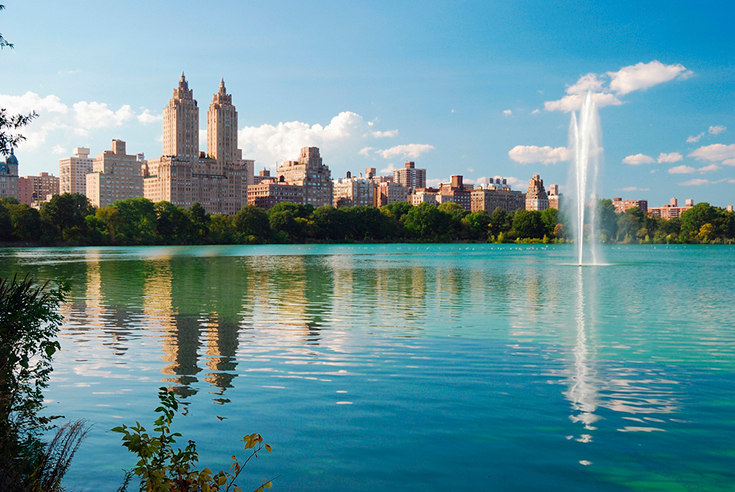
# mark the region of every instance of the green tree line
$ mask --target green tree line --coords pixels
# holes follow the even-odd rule
[[[314,206],[281,202],[268,211],[249,204],[233,216],[209,214],[196,202],[188,210],[165,201],[156,203],[144,198],[127,199],[97,209],[81,194],[56,195],[38,211],[11,198],[0,200],[0,241],[6,244],[147,245],[244,244],[325,242],[395,242],[412,241],[435,242],[470,241],[513,242],[564,242],[572,240],[570,220],[557,210],[507,212],[499,208],[489,214],[485,211],[469,212],[456,203],[410,205],[404,201],[382,207],[362,206],[335,208],[331,206]],[[617,215],[609,199],[597,202],[597,240],[606,243],[732,243],[735,238],[735,214],[705,203],[698,204],[675,219],[667,220],[648,216],[636,208]],[[588,224],[584,233],[589,234]]]

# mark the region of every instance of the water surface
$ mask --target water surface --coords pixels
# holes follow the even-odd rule
[[[65,281],[71,289],[51,384],[46,394],[51,412],[94,422],[92,433],[77,455],[66,484],[69,490],[117,490],[123,471],[135,462],[110,427],[138,420],[152,428],[157,388],[166,385],[180,396],[185,414],[175,417],[174,428],[198,443],[203,466],[228,468],[230,454],[244,455],[237,440],[247,433],[260,432],[273,447],[273,453],[249,464],[243,486],[278,475],[275,490],[367,491],[385,487],[407,490],[733,490],[735,486],[735,306],[735,250],[727,247],[683,246],[616,246],[603,249],[606,266],[576,268],[573,249],[566,245],[359,245],[5,249],[0,252],[0,274],[19,273]]]

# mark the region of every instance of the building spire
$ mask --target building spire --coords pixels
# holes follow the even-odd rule
[[[219,90],[220,95],[221,94],[226,94],[226,90],[224,80],[222,77]]]

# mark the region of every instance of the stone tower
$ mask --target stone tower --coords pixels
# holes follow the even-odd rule
[[[237,139],[238,117],[236,109],[232,104],[232,96],[227,94],[223,78],[220,84],[218,93],[214,94],[207,113],[207,154],[223,164],[226,163],[230,164],[238,162],[240,158],[237,148]]]
[[[549,200],[543,184],[543,180],[541,179],[539,174],[534,174],[533,177],[529,181],[528,189],[526,195],[526,211],[542,211],[549,208]]]
[[[163,155],[177,157],[181,159],[192,161],[198,157],[199,151],[199,109],[196,102],[193,98],[193,90],[188,89],[188,84],[182,71],[178,88],[173,90],[173,96],[167,107],[163,109]]]

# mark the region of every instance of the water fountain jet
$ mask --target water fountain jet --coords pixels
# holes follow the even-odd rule
[[[597,185],[599,170],[599,163],[601,152],[601,133],[597,109],[592,99],[592,93],[588,92],[579,111],[579,117],[573,112],[569,132],[569,146],[573,153],[573,167],[575,194],[575,239],[578,265],[583,266],[584,244],[585,204],[588,188],[593,196],[597,196]],[[597,208],[596,203],[591,203],[589,222],[590,226],[589,235],[591,262],[594,265],[598,264],[598,250],[596,240],[596,216]]]

